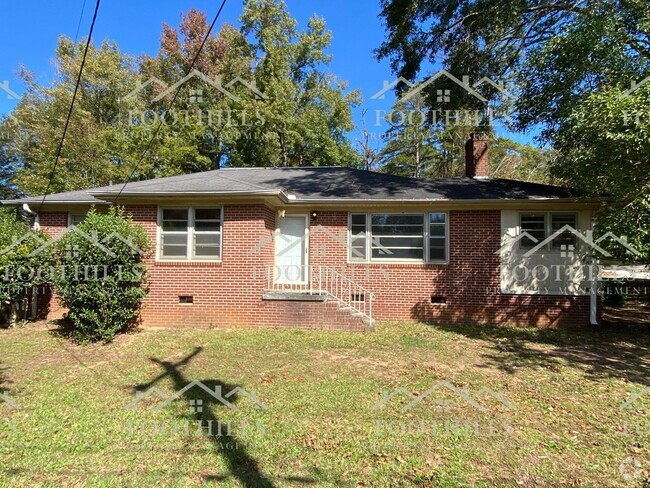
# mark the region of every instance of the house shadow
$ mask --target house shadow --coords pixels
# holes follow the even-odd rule
[[[482,340],[488,342],[488,349],[478,357],[477,367],[493,367],[510,374],[515,374],[520,370],[540,367],[556,371],[563,365],[579,369],[587,376],[595,379],[612,378],[623,379],[646,386],[650,385],[650,325],[640,322],[603,322],[598,326],[546,328],[538,327],[515,327],[498,324],[508,320],[477,324],[468,314],[466,322],[462,317],[447,317],[428,312],[430,308],[421,303],[414,307],[412,317],[434,328],[460,334],[472,339]]]
[[[217,379],[195,380],[185,377],[182,371],[183,366],[187,365],[202,351],[202,347],[196,347],[192,352],[179,361],[174,362],[153,358],[149,359],[161,368],[162,372],[156,377],[150,381],[133,387],[134,392],[142,392],[156,386],[161,380],[170,379],[173,384],[174,391],[179,392],[192,383],[199,383],[203,386],[191,390],[192,394],[191,398],[187,397],[193,410],[190,414],[192,420],[200,421],[202,427],[210,425],[214,435],[208,435],[207,429],[202,429],[224,461],[228,469],[228,474],[219,475],[211,474],[204,474],[200,477],[205,481],[222,482],[230,478],[234,478],[242,485],[246,487],[274,487],[273,483],[262,471],[258,462],[248,452],[245,445],[233,425],[221,420],[217,414],[218,409],[228,408],[227,402],[234,406],[246,392],[239,385],[229,384]],[[312,484],[317,483],[314,479],[303,477],[284,477],[285,480],[300,484]],[[222,402],[205,390],[221,391],[226,402]],[[219,425],[224,427],[222,433],[227,431],[227,437],[215,435]],[[246,428],[255,428],[250,425]]]

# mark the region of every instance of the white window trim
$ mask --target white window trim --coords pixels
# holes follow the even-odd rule
[[[348,237],[347,262],[351,264],[444,264],[449,264],[450,243],[449,234],[449,212],[445,211],[432,211],[428,212],[348,212]],[[382,259],[372,258],[372,230],[372,215],[415,215],[422,216],[424,228],[423,231],[424,247],[423,249],[424,259]],[[445,214],[445,260],[430,260],[429,215],[431,214]],[[366,215],[366,259],[351,259],[352,225],[352,215]]]
[[[163,262],[222,262],[223,258],[223,239],[224,217],[224,210],[222,206],[177,206],[171,205],[169,206],[158,206],[157,225],[156,252],[156,261]],[[194,235],[195,209],[215,209],[220,211],[220,222],[219,243],[220,255],[217,259],[197,257],[193,256],[195,252],[193,240]],[[162,217],[164,209],[188,210],[187,252],[185,258],[174,257],[172,258],[166,258],[162,256]]]
[[[68,212],[68,228],[72,227],[73,225],[73,216],[83,215],[85,220],[86,215],[87,217],[87,212],[81,213]]]
[[[552,227],[552,215],[575,215],[576,231],[581,231],[580,218],[580,213],[575,211],[561,211],[521,211],[518,213],[517,230],[517,235],[521,235],[522,233],[521,221],[522,215],[544,215],[545,221],[544,227],[545,233],[544,240],[553,234]],[[552,248],[552,242],[549,242],[539,249],[552,253],[560,253],[565,252],[560,249],[556,249]],[[521,240],[517,244],[517,248],[521,251],[526,252],[535,247],[537,243],[530,247],[523,247]],[[576,239],[576,250],[580,245],[580,239]]]

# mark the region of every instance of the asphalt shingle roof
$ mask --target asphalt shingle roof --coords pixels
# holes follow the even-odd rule
[[[441,178],[433,179],[420,179],[396,176],[344,167],[300,167],[296,168],[227,168],[205,172],[129,183],[122,192],[122,196],[153,195],[159,194],[168,196],[212,193],[217,194],[258,193],[263,194],[283,192],[295,196],[295,201],[316,200],[387,200],[402,201],[425,200],[439,201],[454,200],[529,200],[577,198],[577,194],[570,189],[555,186],[502,179]],[[117,184],[99,188],[48,195],[45,202],[50,204],[62,202],[79,203],[104,203],[121,192],[123,184]],[[28,203],[40,203],[43,197],[28,197],[4,202],[9,204]]]

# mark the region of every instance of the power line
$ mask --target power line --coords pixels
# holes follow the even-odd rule
[[[146,148],[142,153],[133,170],[125,182],[112,203],[114,205],[120,197],[126,186],[136,173],[145,156],[151,148],[163,124],[162,117],[154,132]],[[217,12],[190,66],[187,71],[186,75],[191,73],[205,44],[209,38],[212,31],[225,5],[227,0],[223,0],[220,7]],[[180,92],[182,86],[179,86],[174,95],[169,105],[165,111],[165,113],[170,111]]]
[[[74,104],[80,84],[82,75],[94,28],[97,15],[101,0],[97,0],[84,52],[73,95],[63,132],[63,134],[58,147],[54,163],[44,195],[40,204],[38,210],[42,207],[48,194],[55,175],[58,163],[71,117],[73,110]]]
[[[86,4],[86,0],[83,0],[82,8],[81,11],[78,23],[76,30],[74,41],[75,45],[77,41],[80,29]]]

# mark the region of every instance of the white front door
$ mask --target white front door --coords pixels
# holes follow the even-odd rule
[[[307,282],[308,225],[308,217],[305,215],[289,215],[282,217],[278,217],[278,226],[275,238],[275,269],[274,278],[276,283],[287,284],[303,284]]]

